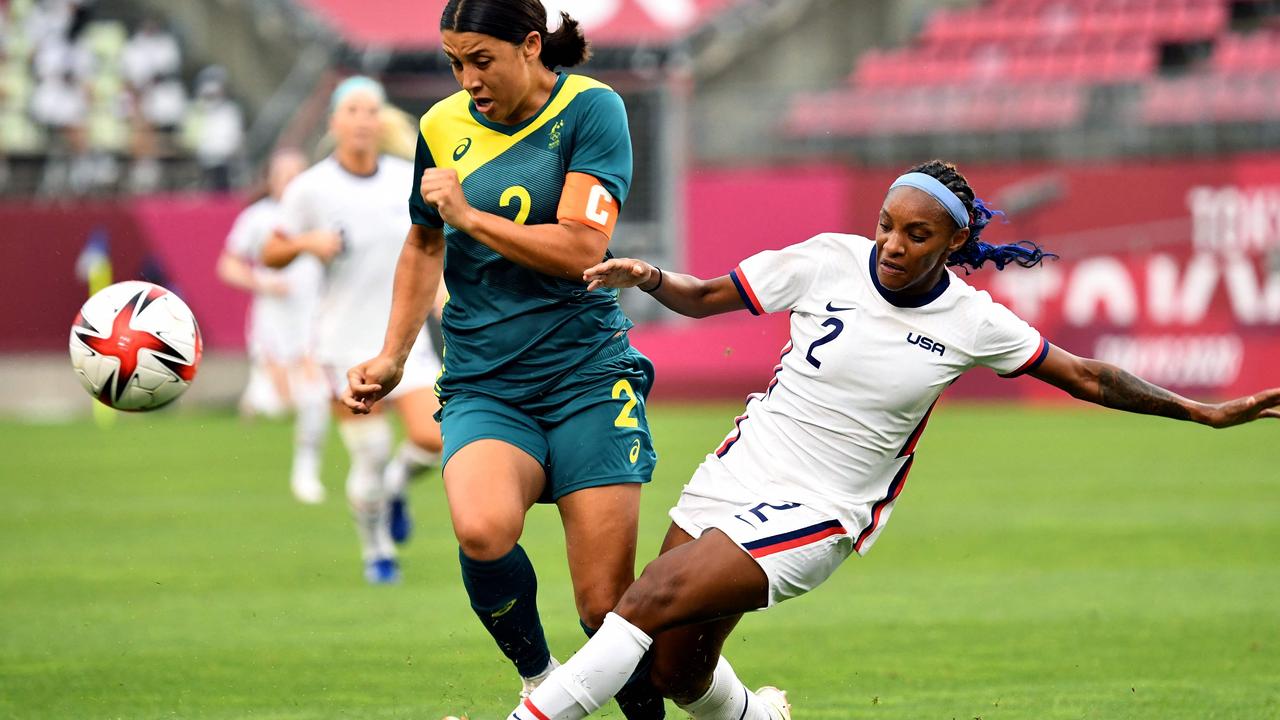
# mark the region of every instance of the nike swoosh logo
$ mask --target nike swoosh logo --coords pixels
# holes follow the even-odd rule
[[[826,310],[833,313],[838,312],[855,310],[857,307],[844,307],[846,308],[835,307],[830,301],[827,305]]]

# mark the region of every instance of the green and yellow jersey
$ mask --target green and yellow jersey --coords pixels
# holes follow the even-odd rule
[[[633,325],[618,306],[616,290],[587,291],[584,283],[549,276],[513,263],[457,229],[444,224],[438,213],[422,199],[417,185],[427,167],[456,169],[466,198],[473,207],[526,225],[554,223],[569,172],[588,175],[599,181],[620,207],[625,202],[632,179],[632,151],[625,108],[621,98],[606,85],[581,75],[561,74],[546,105],[529,120],[512,127],[491,122],[478,113],[464,90],[436,104],[421,119],[410,208],[413,223],[444,230],[446,245],[444,278],[450,294],[442,318],[445,346],[445,367],[437,387],[443,402],[458,391],[474,391],[516,404],[549,392],[576,368],[595,357]]]

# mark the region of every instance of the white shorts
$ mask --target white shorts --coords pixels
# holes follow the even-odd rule
[[[309,355],[313,332],[312,318],[313,312],[309,304],[284,298],[255,297],[247,319],[247,344],[250,357],[258,361],[264,361],[287,365],[300,362]]]
[[[385,399],[393,401],[412,392],[426,388],[433,388],[442,368],[441,363],[431,343],[421,336],[406,361],[400,382]],[[348,386],[347,372],[351,367],[327,364],[322,367],[336,399]]]
[[[808,593],[826,581],[853,551],[854,541],[842,523],[829,514],[784,498],[763,496],[741,484],[717,459],[711,458],[701,464],[669,514],[674,523],[696,539],[710,528],[720,529],[757,562],[767,575],[769,586],[768,606]]]

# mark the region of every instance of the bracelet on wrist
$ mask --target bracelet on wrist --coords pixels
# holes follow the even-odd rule
[[[662,285],[664,277],[662,269],[660,267],[654,266],[658,273],[658,282],[651,288],[641,288],[643,292],[650,293],[656,292]]]

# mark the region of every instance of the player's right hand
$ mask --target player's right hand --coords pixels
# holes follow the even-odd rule
[[[347,374],[348,386],[341,394],[340,400],[353,414],[362,415],[372,413],[373,405],[392,391],[400,382],[404,367],[391,358],[382,355],[350,368]]]
[[[588,269],[584,272],[583,280],[588,283],[588,291],[593,291],[602,287],[621,289],[643,285],[651,285],[657,281],[653,277],[657,272],[654,267],[643,261],[627,258],[613,258]]]
[[[1280,419],[1280,388],[1273,388],[1253,395],[1207,406],[1202,420],[1203,424],[1219,429],[1231,427],[1266,418],[1273,419]]]
[[[343,239],[339,233],[326,230],[319,230],[306,234],[304,241],[305,250],[327,264],[343,250]]]

